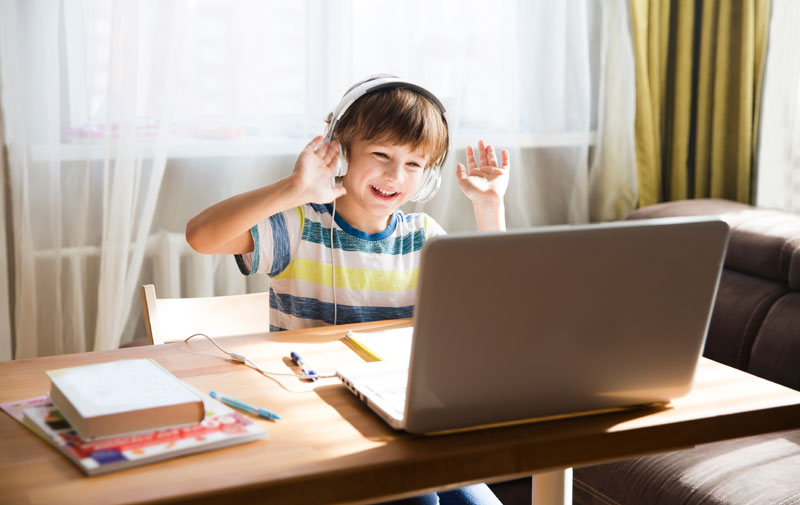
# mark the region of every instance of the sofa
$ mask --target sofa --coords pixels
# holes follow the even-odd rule
[[[706,357],[800,391],[800,215],[780,211],[763,209],[724,200],[704,199],[671,202],[640,208],[631,215],[630,219],[715,214],[727,221],[731,227],[730,241],[704,351]],[[648,505],[671,504],[762,504],[777,505],[800,504],[800,429],[707,444],[684,450],[574,469],[573,500],[576,505],[644,504]]]

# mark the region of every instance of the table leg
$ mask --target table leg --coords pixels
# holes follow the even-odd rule
[[[567,469],[538,473],[533,475],[532,484],[532,501],[533,505],[572,505],[572,468],[565,468]]]

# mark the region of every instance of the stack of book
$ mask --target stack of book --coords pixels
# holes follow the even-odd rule
[[[202,451],[224,447],[259,439],[266,435],[265,429],[214,399],[203,394],[178,379],[151,359],[120,361],[48,371],[51,382],[50,395],[0,405],[3,410],[58,449],[87,474],[94,475]]]

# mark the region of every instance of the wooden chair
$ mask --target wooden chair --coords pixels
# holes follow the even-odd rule
[[[202,333],[212,337],[265,333],[269,331],[269,304],[268,293],[256,293],[243,295],[191,298],[157,298],[154,285],[148,284],[141,287],[141,294],[145,323],[150,344],[162,344],[167,342],[183,340],[193,334]]]

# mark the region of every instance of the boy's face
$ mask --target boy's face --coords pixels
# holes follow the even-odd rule
[[[350,224],[367,233],[376,233],[385,229],[392,213],[411,198],[419,186],[428,158],[424,153],[406,146],[394,145],[376,141],[357,140],[352,143],[349,150],[348,172],[342,183],[348,192],[337,200],[337,210]]]

